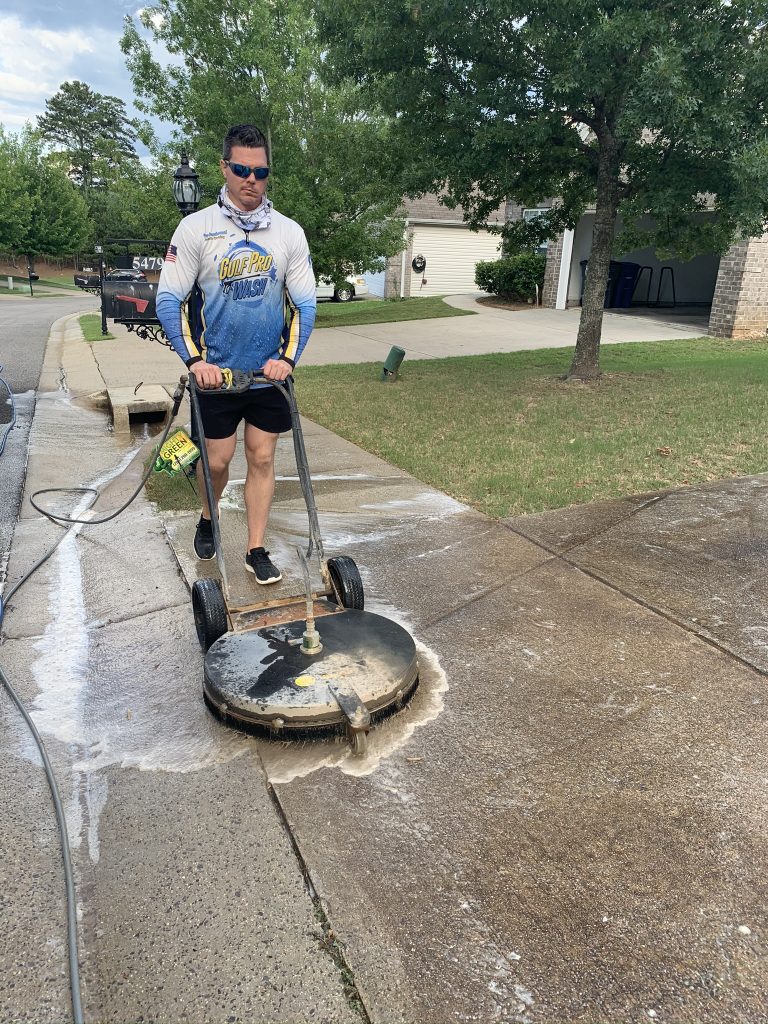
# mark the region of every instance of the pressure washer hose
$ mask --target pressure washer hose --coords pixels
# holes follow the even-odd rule
[[[66,908],[70,985],[74,1024],[84,1024],[79,966],[76,897],[67,826],[58,788],[44,744],[31,716],[0,665],[0,680],[21,714],[34,739],[41,756],[51,794],[60,835],[66,891]],[[36,503],[35,498],[42,494],[55,493],[87,494],[92,496],[88,508],[93,507],[99,496],[99,490],[90,487],[41,489],[33,493],[29,501],[35,509],[51,521],[71,527],[78,524],[95,525],[107,522],[121,514],[136,498],[146,483],[154,467],[151,462],[140,483],[125,503],[115,511],[103,517],[83,519],[69,517],[49,512]],[[10,590],[4,597],[0,595],[0,637],[6,607],[11,598],[50,557],[69,534],[67,529],[56,542]],[[167,438],[182,401],[187,379],[182,376],[173,397],[173,405],[168,423],[158,445],[160,449]],[[4,437],[0,451],[1,455],[10,427]]]
[[[0,456],[3,454],[7,439],[16,422],[16,410],[14,394],[10,387],[4,378],[0,377],[0,383],[6,390],[8,395],[8,399],[11,409],[11,417],[0,442]],[[0,375],[5,367],[0,364]]]

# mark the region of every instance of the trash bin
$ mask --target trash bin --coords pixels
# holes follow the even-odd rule
[[[620,273],[621,263],[616,261],[610,261],[608,278],[604,301],[604,309],[614,305],[615,292]],[[580,303],[583,304],[583,296],[588,264],[588,260],[580,260],[581,272],[581,280]]]
[[[627,308],[631,306],[632,298],[641,268],[639,264],[631,262],[619,262],[620,268],[616,283],[611,305],[618,308]]]

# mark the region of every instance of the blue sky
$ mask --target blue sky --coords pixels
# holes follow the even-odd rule
[[[132,86],[119,44],[125,14],[133,15],[147,4],[124,0],[3,0],[0,10],[0,122],[7,130],[15,132],[44,112],[46,99],[51,97],[64,81],[78,79],[87,83],[96,91],[119,97],[125,101],[129,115],[135,115]],[[170,128],[152,120],[161,139],[169,138]]]

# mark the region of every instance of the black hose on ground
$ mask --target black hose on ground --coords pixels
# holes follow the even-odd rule
[[[34,739],[41,756],[53,803],[60,836],[65,882],[69,972],[74,1024],[84,1024],[79,966],[76,896],[67,825],[58,788],[44,744],[31,716],[0,665],[0,681],[21,714]],[[154,467],[151,462],[140,483],[125,503],[115,511],[101,518],[77,519],[52,513],[39,506],[34,500],[38,495],[63,492],[93,495],[89,508],[98,500],[99,491],[91,487],[73,488],[50,488],[37,491],[29,499],[34,508],[48,519],[61,525],[95,525],[113,520],[132,503],[145,485]],[[4,597],[0,595],[0,640],[5,610],[10,599],[51,556],[70,532],[68,528],[56,542],[8,592]],[[162,447],[169,433],[183,398],[187,378],[182,378],[174,394],[174,402],[169,421],[157,447]]]

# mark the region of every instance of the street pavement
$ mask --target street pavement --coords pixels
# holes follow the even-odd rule
[[[78,310],[96,308],[96,299],[79,294],[61,297],[61,290],[56,298],[33,300],[22,297],[3,297],[0,301],[0,376],[13,394],[16,422],[7,439],[0,472],[0,584],[3,578],[15,523],[18,515],[27,457],[28,437],[34,411],[36,392],[51,324],[60,317]],[[0,439],[4,435],[10,422],[13,410],[5,387],[0,386]]]
[[[354,759],[344,744],[275,744],[239,735],[214,722],[200,699],[201,657],[194,634],[188,588],[202,566],[189,553],[196,514],[160,514],[141,496],[118,520],[71,535],[9,607],[0,661],[35,712],[65,795],[77,869],[87,1016],[98,1021],[421,1022],[754,1022],[767,1019],[765,678],[768,667],[765,578],[768,478],[759,476],[494,522],[308,421],[305,434],[327,554],[350,554],[362,569],[368,608],[403,622],[417,639],[421,684],[410,707],[373,732],[367,756]],[[60,323],[48,345],[32,431],[26,490],[86,482],[104,488],[100,507],[115,509],[135,486],[153,439],[139,423],[130,437],[111,434],[103,396],[110,386],[174,384],[181,364],[161,347],[128,336],[87,347],[71,324]],[[6,701],[0,717],[0,771],[8,852],[1,866],[0,1018],[36,1021],[67,1019],[61,873],[46,787],[23,727]],[[307,526],[288,437],[278,442],[277,492],[268,541],[292,588],[300,576],[296,553]],[[224,537],[235,590],[249,586],[242,568],[244,464],[238,453],[223,506]],[[16,579],[60,532],[24,503],[14,539],[8,578]],[[432,325],[469,325],[470,317],[395,326],[403,348],[425,352]],[[473,344],[495,346],[507,332],[508,318],[495,317],[498,328]],[[310,342],[334,362],[331,340],[319,331]],[[338,341],[334,361],[345,361],[347,338]]]

